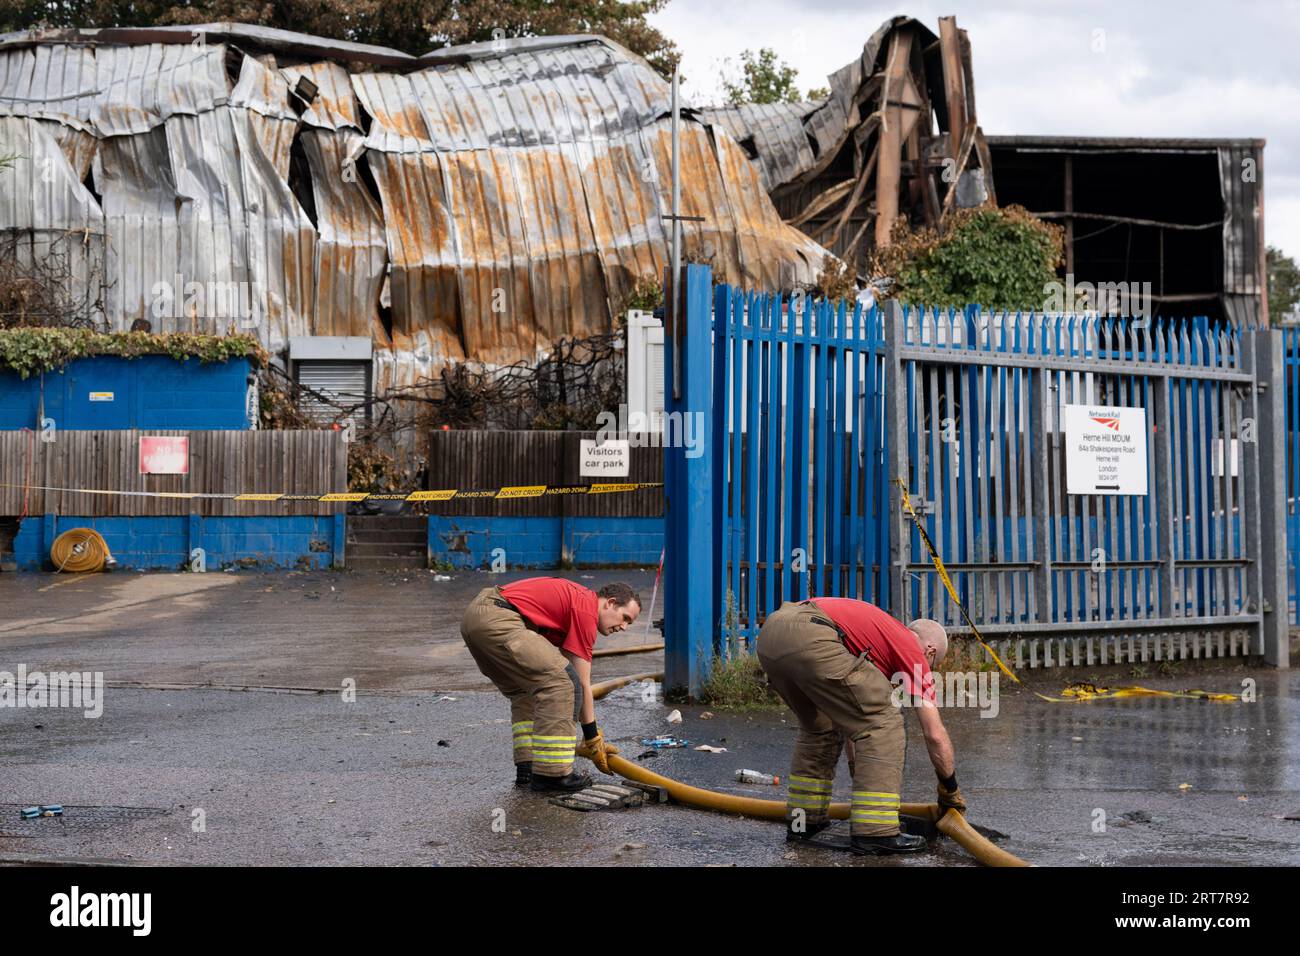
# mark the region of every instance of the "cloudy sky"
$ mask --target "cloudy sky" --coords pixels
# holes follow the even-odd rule
[[[702,105],[719,100],[718,74],[725,60],[748,48],[771,47],[798,71],[801,90],[826,85],[826,75],[858,56],[866,39],[889,16],[906,13],[938,32],[938,16],[954,14],[971,39],[979,122],[987,134],[1048,134],[1265,138],[1265,239],[1300,261],[1300,0],[1235,0],[1231,3],[1107,0],[1091,3],[1052,0],[981,2],[914,0],[898,7],[857,0],[675,0],[651,20],[683,49],[686,89],[693,103]]]

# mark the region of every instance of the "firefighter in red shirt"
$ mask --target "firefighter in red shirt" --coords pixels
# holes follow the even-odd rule
[[[589,758],[603,773],[610,773],[606,756],[619,751],[606,743],[596,724],[590,683],[592,652],[598,634],[607,635],[627,629],[640,614],[640,598],[626,583],[609,584],[597,592],[560,578],[532,578],[482,590],[465,612],[461,628],[463,638],[479,668],[510,701],[516,785],[539,791],[578,791],[593,784],[589,774],[573,771],[574,755]],[[581,723],[584,741],[578,745],[574,722]]]
[[[917,710],[929,755],[939,777],[938,803],[965,813],[965,805],[956,781],[952,746],[935,702],[931,670],[947,653],[947,637],[939,622],[922,619],[905,626],[873,604],[846,598],[817,598],[810,601],[785,603],[765,620],[757,640],[757,656],[775,690],[797,716],[799,727],[788,784],[788,840],[805,840],[826,827],[833,779],[842,739],[847,740],[853,783],[851,811],[851,849],[860,854],[904,853],[922,849],[924,838],[900,832],[899,810],[905,743],[902,712],[894,700],[892,680],[900,680]]]

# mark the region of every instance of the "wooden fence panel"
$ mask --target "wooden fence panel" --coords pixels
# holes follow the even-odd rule
[[[596,432],[464,430],[431,432],[429,444],[428,489],[493,489],[506,486],[592,484],[597,479],[580,477],[581,440],[596,438]],[[523,499],[463,499],[428,503],[429,513],[450,515],[655,517],[663,515],[662,489],[649,489],[632,492],[594,495],[562,495]],[[630,475],[604,481],[662,482],[662,449],[655,447],[631,447]]]
[[[347,447],[342,433],[330,430],[256,431],[115,430],[111,431],[57,431],[49,443],[34,431],[0,431],[0,517],[49,513],[92,516],[137,515],[291,515],[339,513],[344,504],[313,502],[237,502],[233,500],[86,494],[83,489],[135,492],[322,494],[347,490]],[[138,470],[140,436],[189,436],[189,475],[141,475]],[[76,489],[71,491],[38,491],[35,486]]]

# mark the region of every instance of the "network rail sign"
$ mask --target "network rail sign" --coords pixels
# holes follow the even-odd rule
[[[1084,405],[1066,405],[1063,410],[1066,445],[1067,493],[1074,495],[1146,495],[1148,491],[1147,448],[1147,417],[1145,408]]]

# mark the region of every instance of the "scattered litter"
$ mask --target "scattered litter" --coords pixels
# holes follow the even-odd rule
[[[1239,802],[1246,802],[1248,801],[1248,797],[1244,795],[1238,797]]]
[[[713,719],[714,715],[712,712],[705,711],[699,715],[699,719],[706,720]]]
[[[457,698],[446,695],[442,695],[434,699],[432,702],[436,702],[449,701],[454,702],[458,700]]]
[[[22,808],[20,812],[21,819],[35,819],[41,817],[60,817],[64,815],[64,809],[62,805],[45,805]]]
[[[1078,736],[1074,736],[1070,738],[1074,742],[1083,742],[1084,738]]]
[[[449,575],[435,574],[434,577],[434,581],[439,582],[443,582],[450,581],[451,577]]]
[[[1183,791],[1186,791],[1192,789],[1192,785],[1188,783],[1181,783],[1178,788]]]
[[[746,769],[738,769],[735,774],[736,780],[743,783],[765,785],[779,785],[780,781],[780,777]]]
[[[634,759],[641,761],[648,759],[659,757],[659,752],[654,749],[644,751]]]
[[[683,719],[680,710],[674,709],[667,717],[667,722],[670,724],[681,724]]]
[[[726,753],[728,748],[722,747],[717,747],[705,744],[703,744],[693,748],[697,751],[700,751],[712,753]]]
[[[690,741],[681,739],[670,735],[663,735],[658,737],[646,738],[641,738],[642,745],[656,749],[673,748],[683,748],[690,745]]]
[[[442,747],[450,747],[450,742],[444,739],[437,740],[437,746]]]
[[[1283,816],[1282,819],[1289,821],[1300,821],[1300,810],[1295,813]]]

